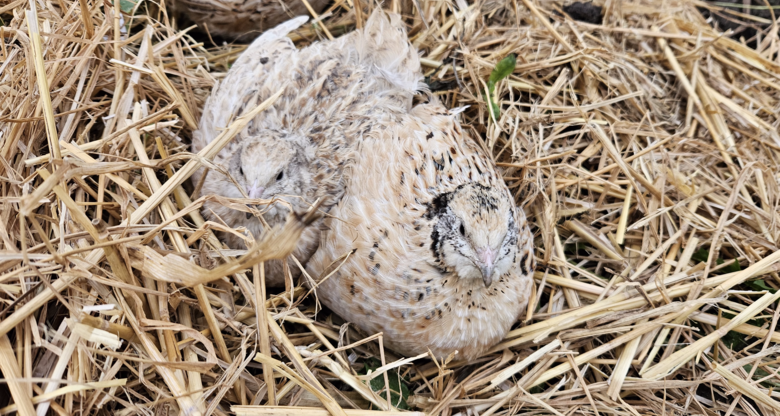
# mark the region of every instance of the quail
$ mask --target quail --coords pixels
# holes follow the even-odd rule
[[[331,41],[319,42],[298,50],[287,36],[307,21],[306,17],[292,19],[261,35],[244,51],[206,101],[198,130],[193,134],[192,151],[198,152],[214,139],[235,118],[252,109],[283,87],[283,92],[272,107],[258,115],[222,149],[213,161],[215,166],[202,179],[203,168],[193,176],[193,183],[202,183],[199,194],[251,199],[249,205],[258,209],[240,211],[210,200],[204,205],[204,215],[210,220],[223,223],[232,228],[243,227],[257,239],[269,227],[282,225],[290,211],[303,211],[319,200],[321,210],[327,213],[344,192],[343,171],[354,152],[355,146],[368,131],[394,125],[397,118],[411,110],[414,94],[424,86],[417,51],[409,42],[400,17],[377,9],[368,19],[364,28]],[[317,221],[305,230],[293,255],[303,266],[317,247],[322,221]],[[266,263],[267,283],[272,286],[282,286],[286,277],[281,260]],[[231,233],[222,233],[221,237],[227,245],[237,249],[245,247],[244,239]],[[289,276],[296,277],[300,269],[291,264]],[[259,201],[272,202],[266,205],[252,204]]]
[[[416,106],[390,128],[372,132],[362,139],[345,176],[346,191],[326,221],[319,248],[309,261],[306,271],[317,279],[317,294],[322,303],[342,317],[369,333],[382,332],[385,345],[398,352],[410,356],[430,351],[440,359],[456,351],[459,358],[473,360],[503,338],[525,308],[531,293],[534,261],[531,233],[522,209],[518,208],[492,160],[462,129],[454,113],[447,110],[433,98],[429,103]]]

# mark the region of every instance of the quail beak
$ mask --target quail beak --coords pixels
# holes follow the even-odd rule
[[[478,250],[477,253],[479,257],[480,269],[486,289],[490,287],[492,283],[492,278],[495,266],[496,252],[489,248],[483,248],[485,249]]]
[[[259,199],[262,195],[265,189],[264,187],[257,186],[257,181],[255,181],[252,186],[247,188],[247,194],[250,200],[251,199]]]

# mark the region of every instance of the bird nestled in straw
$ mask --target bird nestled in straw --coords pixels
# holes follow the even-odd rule
[[[209,99],[192,150],[199,151],[234,117],[271,95],[279,84],[289,85],[272,109],[257,116],[214,161],[220,167],[206,176],[201,193],[272,202],[242,212],[215,202],[206,204],[205,215],[260,236],[267,227],[282,224],[290,210],[298,210],[318,199],[328,200],[322,207],[331,215],[308,228],[293,254],[300,263],[306,265],[322,303],[369,333],[384,332],[387,345],[404,354],[418,354],[429,349],[439,358],[457,351],[465,358],[474,358],[502,339],[527,304],[534,265],[532,240],[523,211],[519,210],[490,157],[460,128],[456,111],[448,111],[434,96],[427,96],[428,102],[412,107],[412,96],[421,86],[422,75],[416,49],[409,43],[400,17],[376,10],[364,29],[335,40],[297,50],[285,35],[300,26],[306,19],[293,19],[262,35],[247,49]],[[267,273],[270,284],[282,284],[286,274],[281,262],[271,262]],[[229,244],[240,245],[245,238],[239,234],[224,235]]]

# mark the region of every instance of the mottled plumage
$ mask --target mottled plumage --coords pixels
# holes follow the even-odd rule
[[[341,264],[345,254],[352,253],[335,273],[318,285],[317,294],[322,302],[344,318],[370,333],[384,332],[384,344],[403,354],[412,355],[430,351],[442,358],[458,349],[461,358],[473,359],[503,338],[526,306],[531,290],[531,274],[534,268],[532,238],[523,211],[517,208],[509,191],[490,158],[462,130],[455,116],[435,101],[417,106],[390,128],[374,132],[362,140],[346,176],[346,193],[331,213],[334,218],[326,220],[328,231],[323,231],[320,248],[310,260],[307,269],[316,278],[322,279]]]
[[[298,51],[286,36],[305,22],[305,17],[293,19],[265,33],[253,42],[234,64],[225,78],[214,90],[205,105],[198,131],[194,135],[192,149],[195,153],[208,144],[236,117],[252,109],[286,85],[284,92],[271,108],[259,114],[217,156],[213,162],[228,172],[241,188],[237,188],[228,177],[217,171],[210,171],[205,180],[201,195],[216,194],[236,198],[283,199],[288,205],[277,203],[268,210],[259,206],[269,226],[281,225],[290,209],[302,210],[318,199],[324,201],[320,208],[327,212],[340,198],[344,191],[343,168],[352,157],[354,146],[367,131],[380,129],[393,124],[398,115],[408,113],[422,77],[416,51],[409,43],[399,17],[378,11],[370,17],[364,30],[354,32],[332,41],[313,44]],[[246,227],[256,238],[265,230],[260,220],[214,202],[207,202],[203,212],[210,220],[221,220],[233,227]],[[293,255],[304,264],[318,245],[321,220],[305,231]],[[281,262],[272,262],[266,265],[270,285],[283,285]],[[241,239],[226,233],[223,237],[231,247],[242,248]],[[201,171],[192,177],[196,184],[200,179]],[[292,266],[293,275],[299,270]]]

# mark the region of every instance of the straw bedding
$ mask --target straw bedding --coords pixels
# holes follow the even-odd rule
[[[765,415],[780,411],[778,274],[780,123],[780,45],[774,11],[757,16],[747,7],[688,1],[597,1],[600,12],[582,17],[566,3],[518,0],[392,2],[383,6],[404,12],[414,44],[421,50],[429,85],[449,107],[469,106],[462,123],[491,150],[534,227],[538,261],[535,292],[528,312],[504,341],[476,362],[435,362],[424,356],[406,360],[380,348],[381,336],[365,338],[328,311],[318,309],[315,294],[303,286],[274,290],[263,287],[259,265],[287,253],[311,212],[244,252],[223,248],[213,234],[225,226],[203,221],[187,177],[214,153],[214,147],[194,156],[186,150],[206,95],[243,48],[239,44],[215,43],[206,35],[176,27],[163,3],[6,0],[0,7],[0,190],[0,414],[214,414],[365,415],[403,408],[432,415],[477,414],[688,414]],[[340,34],[362,24],[374,2],[337,0],[316,22],[293,34],[300,45]],[[514,73],[497,84],[492,99],[501,110],[496,118],[486,102],[487,80],[495,65],[512,52],[518,57]],[[717,15],[754,30],[722,34]],[[238,118],[216,143],[225,143],[247,120]]]

